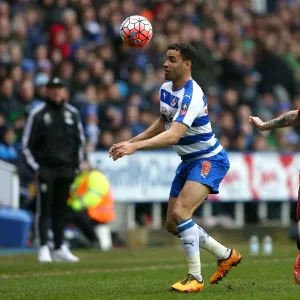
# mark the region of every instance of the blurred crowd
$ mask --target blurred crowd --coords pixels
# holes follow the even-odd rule
[[[153,0],[94,0],[30,0],[0,1],[0,159],[18,161],[22,131],[29,111],[44,99],[46,82],[54,75],[61,77],[67,85],[69,102],[77,107],[81,114],[87,139],[86,151],[108,149],[113,143],[129,139],[146,129],[159,115],[159,88],[164,79],[163,66],[167,45],[174,42],[189,42],[197,49],[198,58],[193,70],[193,76],[207,95],[211,120],[216,134],[225,148],[230,151],[300,151],[300,131],[296,128],[286,128],[262,135],[248,124],[248,115],[256,115],[265,120],[273,118],[289,110],[300,108],[300,2],[291,0],[268,1],[267,11],[260,11],[254,4],[260,1],[242,0],[172,0],[167,1]],[[133,49],[121,42],[118,29],[125,18],[134,14],[142,15],[149,19],[153,26],[154,36],[149,45],[141,49]]]

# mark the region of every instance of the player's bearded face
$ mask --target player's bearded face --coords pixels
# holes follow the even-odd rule
[[[181,78],[183,73],[184,63],[180,55],[180,52],[176,50],[168,50],[166,56],[166,60],[164,64],[165,75],[165,79],[168,80],[175,81]]]

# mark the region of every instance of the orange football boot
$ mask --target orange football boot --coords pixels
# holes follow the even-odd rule
[[[300,285],[300,251],[299,251],[297,256],[295,264],[293,270],[293,274],[294,282],[299,285]]]
[[[171,291],[175,291],[187,293],[194,292],[201,292],[204,288],[204,282],[199,282],[193,275],[189,274],[188,274],[187,278],[172,285],[170,289]]]
[[[228,271],[234,266],[237,266],[241,261],[241,254],[234,249],[232,249],[229,258],[228,258],[224,260],[218,260],[217,262],[218,266],[216,271],[210,279],[210,283],[213,284],[217,283],[222,280],[223,277],[227,276]]]

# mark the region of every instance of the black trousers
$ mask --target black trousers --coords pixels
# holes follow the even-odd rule
[[[55,250],[61,247],[63,240],[63,234],[64,228],[70,209],[67,204],[68,195],[75,176],[75,170],[52,168],[44,168],[46,167],[40,169],[38,180],[37,212],[37,226],[36,228],[38,232],[36,232],[40,239],[40,245],[42,246],[47,244],[48,236],[48,231],[51,219],[52,230],[54,237]]]
[[[89,240],[91,244],[98,243],[99,241],[94,231],[94,227],[97,223],[97,222],[91,219],[88,214],[87,210],[86,209],[81,211],[75,212],[77,211],[72,211],[72,219],[71,219],[75,224]]]

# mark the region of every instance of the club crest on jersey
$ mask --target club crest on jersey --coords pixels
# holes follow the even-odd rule
[[[174,107],[176,105],[177,101],[176,97],[175,96],[171,103],[171,106]]]
[[[52,123],[52,119],[50,114],[48,113],[46,113],[43,117],[44,124],[46,125],[50,125]]]
[[[209,161],[205,161],[202,163],[201,174],[204,178],[208,175],[208,174],[211,168],[211,163]]]
[[[180,115],[186,115],[189,105],[190,104],[184,103],[181,105]]]

